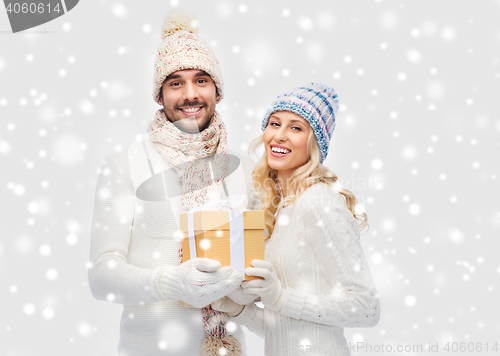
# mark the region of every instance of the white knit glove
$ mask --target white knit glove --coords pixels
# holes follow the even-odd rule
[[[221,311],[226,313],[230,316],[235,316],[241,313],[241,312],[244,308],[244,305],[241,305],[235,302],[228,297],[227,296],[225,297],[220,299],[216,301],[211,304],[212,308],[215,310]]]
[[[225,296],[240,286],[242,279],[241,273],[232,267],[228,266],[222,267],[219,261],[203,258],[193,258],[175,267],[167,267],[159,270],[156,279],[156,288],[163,300],[180,300],[197,308],[204,307]]]
[[[245,293],[255,294],[261,297],[261,301],[265,306],[272,310],[279,312],[282,308],[285,296],[285,289],[283,289],[280,281],[277,276],[271,263],[267,261],[257,259],[252,261],[252,267],[246,268],[245,273],[249,276],[258,276],[265,279],[259,279],[244,281],[241,285]]]

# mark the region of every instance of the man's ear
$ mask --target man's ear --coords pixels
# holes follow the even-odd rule
[[[216,97],[216,101],[219,101],[220,97],[220,95],[217,91]]]
[[[160,90],[159,99],[160,105],[164,106],[163,105],[163,96],[161,91]]]

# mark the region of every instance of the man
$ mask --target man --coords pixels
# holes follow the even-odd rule
[[[220,268],[220,262],[196,257],[180,265],[179,246],[179,215],[213,198],[222,198],[227,195],[247,194],[250,198],[248,209],[255,206],[253,186],[250,179],[251,167],[243,160],[236,166],[229,164],[225,126],[214,107],[223,98],[223,85],[218,62],[208,45],[196,35],[190,19],[179,13],[169,13],[164,22],[162,39],[155,60],[153,97],[163,108],[158,111],[150,125],[148,139],[132,144],[128,150],[106,158],[97,184],[91,247],[90,287],[95,298],[123,304],[119,348],[119,355],[245,355],[245,343],[243,331],[236,326],[227,331],[225,314],[211,309],[210,304],[236,290],[241,282],[242,274],[231,267]]]

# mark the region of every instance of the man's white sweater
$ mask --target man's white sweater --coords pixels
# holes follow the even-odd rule
[[[124,306],[120,326],[119,355],[199,355],[200,346],[205,334],[201,309],[182,306],[174,299],[166,300],[154,286],[158,271],[167,266],[179,266],[178,248],[181,236],[179,232],[180,198],[181,185],[175,173],[161,157],[149,141],[133,143],[129,149],[106,158],[99,176],[96,191],[92,231],[89,282],[92,293],[96,299],[118,303]],[[242,159],[238,168],[224,180],[229,194],[248,194],[250,210],[256,203],[251,178],[251,163]],[[238,327],[231,335],[238,338],[245,350],[244,332]],[[156,183],[151,186],[142,185],[153,176],[160,177],[149,181]],[[163,171],[168,172],[162,176],[157,175]]]

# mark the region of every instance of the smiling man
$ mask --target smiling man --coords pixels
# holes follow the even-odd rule
[[[214,115],[215,105],[220,96],[217,92],[214,82],[210,75],[203,71],[194,69],[177,71],[167,77],[162,87],[161,92],[160,104],[164,106],[163,110],[168,120],[174,124],[179,130],[190,133],[197,133],[203,131],[209,126]]]
[[[179,215],[200,205],[212,198],[223,198],[227,195],[244,194],[249,196],[248,208],[253,209],[258,203],[250,176],[252,168],[248,161],[237,158],[237,168],[217,171],[217,164],[229,161],[226,127],[216,109],[216,105],[223,97],[223,84],[218,61],[208,45],[197,35],[191,19],[180,13],[170,13],[164,21],[162,28],[162,41],[158,48],[154,63],[153,98],[161,105],[149,127],[147,139],[132,144],[128,150],[106,157],[97,184],[92,232],[89,280],[91,291],[96,299],[123,304],[123,310],[120,327],[119,355],[247,355],[243,330],[238,327],[226,328],[226,314],[212,309],[210,304],[236,290],[242,279],[242,274],[230,266],[221,268],[219,262],[203,258],[192,258],[183,263],[179,232]]]

